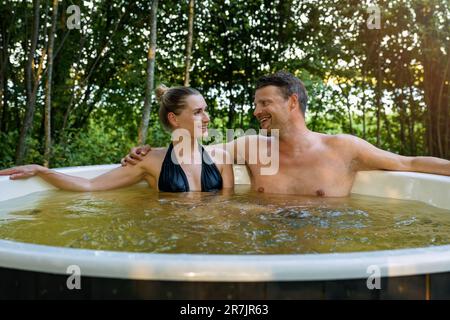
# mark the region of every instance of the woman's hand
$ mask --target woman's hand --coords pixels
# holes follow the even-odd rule
[[[28,165],[20,166],[2,170],[0,170],[0,176],[4,176],[9,175],[11,180],[24,179],[35,176],[35,175],[41,171],[46,168],[39,165],[31,164],[33,165]]]

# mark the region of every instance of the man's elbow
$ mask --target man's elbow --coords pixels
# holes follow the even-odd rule
[[[378,165],[373,168],[374,169],[392,171],[414,171],[414,162],[413,164],[414,159],[412,157],[402,156],[397,156],[394,158],[392,158],[387,161],[383,161]]]
[[[416,165],[415,161],[415,157],[401,156],[401,158],[399,162],[399,167],[398,171],[416,171],[415,169]]]

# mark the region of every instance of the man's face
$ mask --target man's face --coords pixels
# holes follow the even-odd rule
[[[261,129],[267,129],[269,133],[271,129],[281,129],[284,123],[289,120],[289,99],[284,98],[280,89],[275,86],[267,86],[256,90],[254,101],[255,109],[253,113],[260,123]]]

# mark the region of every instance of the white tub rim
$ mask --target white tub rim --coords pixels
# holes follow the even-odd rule
[[[359,252],[320,254],[229,255],[217,254],[175,254],[153,253],[137,253],[55,247],[4,240],[0,240],[0,267],[46,273],[72,275],[68,270],[69,265],[79,267],[81,276],[108,278],[142,280],[233,282],[312,281],[355,279],[366,279],[370,276],[393,277],[450,272],[450,245],[420,248]]]
[[[366,279],[373,274],[373,265],[381,277],[392,277],[446,272],[450,272],[450,245],[437,246],[421,248],[326,254],[297,254],[249,255],[186,254],[137,253],[55,247],[4,240],[0,240],[0,267],[56,274],[67,274],[67,268],[72,265],[79,266],[82,276],[142,280],[199,281],[230,282],[293,281],[308,281],[354,279]],[[408,182],[422,179],[431,183],[450,184],[450,177],[403,172],[362,172],[360,180],[366,178],[383,180],[394,177]],[[118,165],[102,165],[98,166],[59,168],[58,171],[74,174],[81,173],[92,174],[112,169]],[[51,189],[46,182],[21,180],[22,185],[33,185],[38,189]],[[373,191],[369,183],[368,188],[361,184],[357,193],[363,194]],[[0,177],[0,185],[7,183],[9,177]],[[245,179],[240,181],[245,183]]]

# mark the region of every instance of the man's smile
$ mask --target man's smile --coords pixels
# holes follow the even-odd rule
[[[260,123],[260,126],[263,127],[270,123],[271,117],[270,115],[266,115],[266,116],[259,117],[258,119]]]

